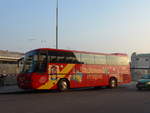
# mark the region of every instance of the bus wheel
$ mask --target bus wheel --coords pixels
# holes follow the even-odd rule
[[[111,78],[113,79],[110,79],[109,84],[109,88],[116,88],[117,86],[117,80],[115,78]]]
[[[63,79],[61,79],[58,83],[58,87],[59,91],[64,92],[62,91],[67,91],[69,88],[69,84],[67,80]]]

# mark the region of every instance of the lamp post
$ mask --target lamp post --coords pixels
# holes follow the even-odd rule
[[[56,2],[56,49],[58,49],[58,0]]]

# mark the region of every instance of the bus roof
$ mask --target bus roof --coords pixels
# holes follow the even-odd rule
[[[61,49],[47,48],[37,48],[39,49],[35,49],[30,51],[29,52],[38,50],[47,50],[51,51],[49,50],[56,51],[69,52],[83,53],[88,54],[102,55],[107,55],[110,56],[108,55],[119,56],[129,56],[127,54],[123,53],[105,53],[91,52],[82,51],[74,50],[69,50]],[[27,52],[27,53],[28,53],[28,52]]]

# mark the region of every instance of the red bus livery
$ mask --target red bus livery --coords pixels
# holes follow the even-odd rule
[[[59,89],[60,91],[64,91],[70,88],[90,87],[94,87],[109,86],[110,88],[114,88],[121,84],[129,83],[131,81],[130,68],[128,56],[125,54],[116,53],[114,54],[106,54],[89,52],[77,51],[66,50],[56,49],[40,48],[26,53],[24,59],[22,69],[20,73],[17,78],[18,86],[23,89],[37,89],[35,90]]]

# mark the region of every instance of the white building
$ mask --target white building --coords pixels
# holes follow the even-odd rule
[[[133,79],[133,80],[137,80],[138,79],[144,74],[150,74],[150,54],[139,54],[133,53],[131,57],[131,72]]]

